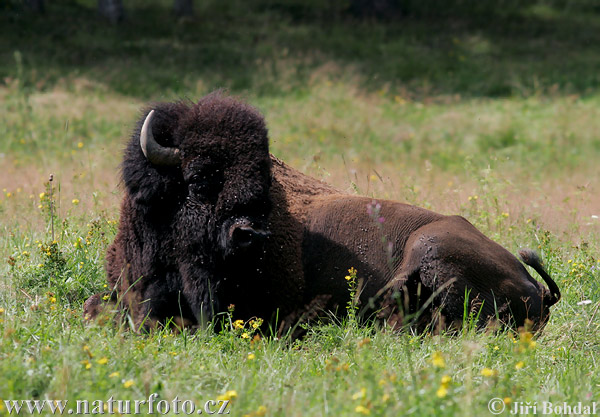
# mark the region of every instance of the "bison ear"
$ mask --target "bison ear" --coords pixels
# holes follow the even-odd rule
[[[154,110],[151,110],[145,119],[140,132],[140,146],[144,155],[153,165],[162,166],[175,166],[179,165],[181,161],[180,152],[177,148],[161,146],[154,138],[152,131],[152,122],[154,114]]]

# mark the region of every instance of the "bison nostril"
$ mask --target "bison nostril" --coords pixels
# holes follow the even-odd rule
[[[254,230],[250,228],[237,228],[233,234],[233,239],[239,247],[247,247],[251,245],[255,234]]]
[[[234,247],[243,248],[247,248],[255,244],[255,242],[260,241],[270,234],[265,230],[253,227],[250,222],[243,223],[239,222],[233,225],[230,229],[229,236],[230,240]]]

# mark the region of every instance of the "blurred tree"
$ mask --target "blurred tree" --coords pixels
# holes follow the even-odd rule
[[[98,8],[99,14],[109,20],[111,23],[116,24],[124,18],[124,14],[122,0],[98,0]]]
[[[176,16],[181,17],[185,17],[192,16],[193,14],[193,0],[174,0],[174,12]]]
[[[356,16],[362,18],[370,17],[381,18],[391,17],[397,14],[400,9],[400,0],[352,0],[350,4],[350,11]]]
[[[98,0],[98,8],[100,15],[108,19],[113,24],[117,23],[124,18],[123,0]],[[174,12],[176,16],[180,17],[193,16],[193,0],[174,0]]]
[[[115,24],[123,20],[124,16],[123,0],[98,0],[97,5],[99,14],[110,21],[111,23]],[[174,0],[173,9],[176,16],[181,17],[188,17],[194,15],[193,0]],[[45,0],[24,0],[21,4],[31,11],[37,13],[43,13],[45,10]]]
[[[31,10],[38,13],[42,13],[45,11],[45,7],[44,0],[25,0],[25,5]]]

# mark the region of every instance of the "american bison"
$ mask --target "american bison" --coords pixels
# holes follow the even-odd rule
[[[438,214],[418,207],[345,194],[320,181],[300,173],[269,154],[267,131],[263,117],[251,106],[215,92],[195,103],[183,102],[157,104],[142,117],[126,149],[121,169],[125,188],[117,237],[108,250],[106,265],[109,284],[121,312],[128,312],[137,328],[150,328],[173,319],[176,323],[193,326],[202,325],[233,304],[237,318],[259,317],[288,329],[293,323],[324,311],[343,313],[349,298],[347,271],[352,266],[358,271],[358,304],[362,316],[383,319],[397,329],[410,324],[422,329],[432,325],[448,327],[463,320],[465,311],[475,311],[478,325],[494,320],[513,326],[522,326],[529,318],[540,329],[548,319],[550,307],[560,299],[559,289],[542,267],[534,251],[524,250],[520,258],[539,273],[549,287],[541,286],[512,254],[483,235],[463,217]],[[96,315],[102,306],[101,294],[87,300],[84,309],[88,318]]]

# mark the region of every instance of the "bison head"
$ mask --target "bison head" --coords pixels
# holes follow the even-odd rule
[[[148,274],[160,279],[155,270],[163,271],[175,281],[168,286],[182,288],[184,297],[196,319],[209,319],[231,301],[233,292],[243,292],[245,284],[240,268],[241,263],[252,270],[260,272],[263,242],[267,236],[267,218],[269,214],[270,162],[267,132],[262,116],[252,107],[216,93],[208,96],[194,104],[184,102],[160,104],[153,107],[142,120],[141,127],[127,150],[123,167],[124,181],[136,212],[133,221],[140,223],[148,235],[138,237],[144,240],[144,245],[156,245],[154,259],[146,259]]]

